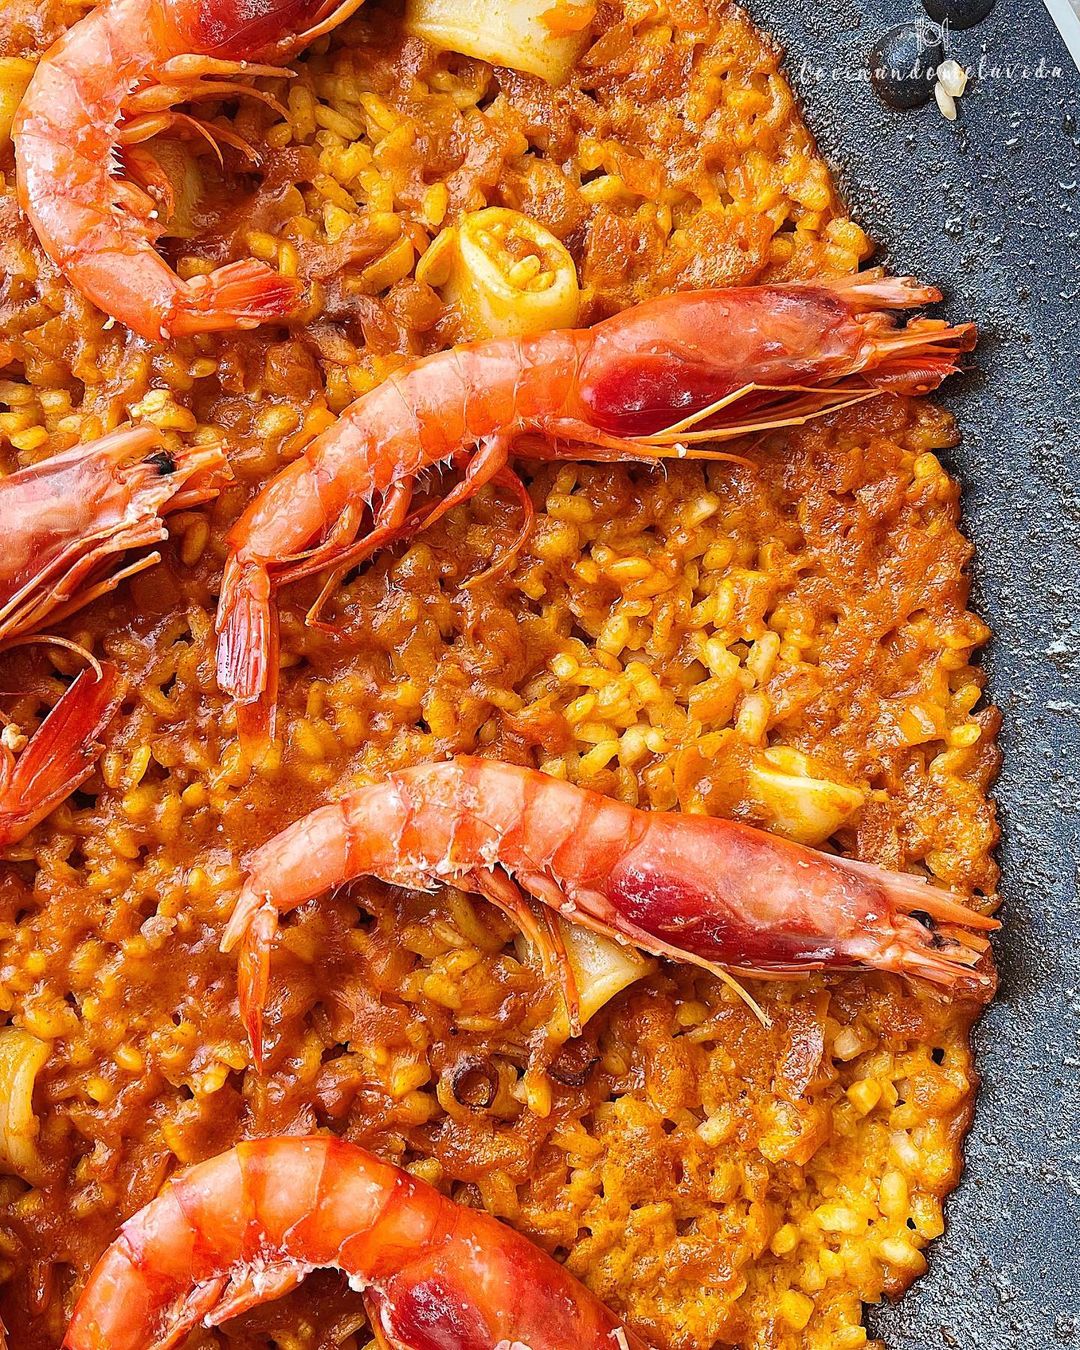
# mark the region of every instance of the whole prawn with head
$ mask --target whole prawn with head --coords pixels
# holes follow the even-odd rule
[[[0,517],[5,527],[0,537],[0,649],[39,641],[74,647],[67,639],[40,636],[44,625],[61,619],[161,559],[157,551],[142,552],[126,565],[119,558],[126,550],[144,548],[165,538],[164,513],[204,502],[219,491],[225,470],[224,455],[218,445],[167,451],[159,433],[151,427],[127,427],[0,478]],[[100,737],[120,703],[123,691],[116,666],[90,658],[92,666],[70,684],[29,740],[9,722],[0,734],[0,849],[16,842],[89,776],[100,752]]]
[[[254,742],[272,736],[277,673],[274,587],[328,568],[340,570],[370,555],[375,549],[431,522],[489,482],[504,482],[517,490],[525,511],[525,526],[499,567],[507,566],[527,537],[533,508],[527,491],[507,465],[513,447],[534,458],[658,460],[667,457],[733,458],[704,444],[789,425],[885,392],[923,393],[937,386],[975,342],[974,327],[920,318],[899,329],[886,311],[916,307],[941,298],[935,289],[869,272],[828,285],[790,284],[680,293],[636,306],[591,328],[464,345],[409,364],[360,399],[259,493],[232,530],[217,619],[219,685],[242,706],[241,730]],[[413,486],[426,469],[445,463],[465,465],[464,478],[440,503],[411,511]],[[332,576],[308,618],[312,620],[334,580]],[[372,527],[360,533],[370,510]]]
[[[985,934],[998,923],[920,878],[820,852],[729,820],[680,813],[641,810],[528,768],[468,756],[399,770],[301,818],[250,856],[246,880],[222,940],[223,951],[239,945],[240,1005],[257,1062],[261,1062],[270,955],[280,915],[328,890],[366,875],[419,890],[446,882],[483,896],[507,913],[538,943],[549,968],[563,964],[557,945],[547,940],[526,898],[609,937],[713,971],[791,976],[816,970],[876,969],[923,979],[965,998],[988,999],[995,987]],[[574,990],[566,984],[571,1025],[575,1021]]]
[[[299,300],[300,283],[251,258],[232,262],[204,275],[182,280],[154,248],[162,232],[157,201],[147,189],[162,184],[148,169],[145,152],[124,162],[124,152],[167,130],[229,143],[254,159],[247,143],[176,109],[177,103],[247,96],[274,103],[247,81],[255,75],[282,75],[279,64],[354,11],[362,0],[105,0],[71,28],[43,55],[12,125],[19,200],[46,254],[87,299],[146,339],[164,341],[206,331],[247,328],[286,316]],[[116,174],[117,163],[124,163],[126,177]]]

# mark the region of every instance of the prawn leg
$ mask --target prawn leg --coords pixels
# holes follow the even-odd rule
[[[258,611],[257,621],[267,625],[267,685],[253,702],[237,705],[237,724],[240,741],[256,759],[263,755],[275,739],[280,634],[277,609],[269,604],[269,591],[266,605]],[[349,557],[356,547],[346,543],[355,533],[360,512],[348,507],[328,538],[322,545],[289,562],[288,573],[290,577],[312,575],[332,565],[334,569],[307,614],[307,622],[322,631],[335,632],[333,626],[321,620],[321,614],[350,564]],[[406,482],[392,488],[376,517],[376,527],[364,542],[373,549],[385,541],[407,532],[401,518],[407,510],[411,491]]]
[[[514,470],[508,466],[503,468],[493,477],[492,482],[509,488],[516,496],[522,509],[522,522],[517,534],[510,544],[483,569],[461,583],[463,589],[469,589],[503,576],[513,567],[519,554],[531,537],[535,527],[536,510],[524,481]]]
[[[145,160],[133,159],[134,152],[145,142],[168,131],[201,138],[215,154],[219,164],[223,164],[221,144],[229,145],[253,162],[258,162],[259,155],[246,140],[224,127],[215,126],[186,113],[169,110],[145,114],[125,122],[117,135],[126,167],[136,173],[149,159],[156,163],[151,151],[144,151]],[[154,177],[154,185],[164,189],[169,180],[159,173]]]
[[[538,919],[519,890],[504,872],[479,870],[459,878],[458,883],[462,888],[480,895],[494,905],[518,926],[524,936],[538,950],[545,975],[559,974],[571,1036],[578,1036],[581,1030],[579,993],[575,977],[567,956],[566,948],[550,910],[545,908]]]
[[[146,86],[132,94],[128,102],[128,110],[139,116],[163,112],[172,108],[175,104],[205,101],[216,101],[232,98],[249,98],[261,103],[279,115],[288,116],[288,111],[280,102],[267,92],[241,82],[225,80],[193,80],[189,83],[177,83]]]
[[[194,53],[172,56],[160,66],[158,73],[163,83],[193,81],[209,76],[219,76],[272,77],[290,79],[294,77],[294,73],[274,65],[238,60],[230,60]]]
[[[522,504],[523,523],[509,547],[481,572],[462,582],[462,588],[469,588],[502,575],[509,569],[530,537],[535,524],[535,508],[524,484],[518,475],[504,463],[499,463],[496,447],[477,469],[472,467],[466,479],[434,510],[421,509],[410,515],[406,514],[414,490],[408,479],[395,483],[374,520],[373,529],[362,539],[343,550],[327,553],[317,568],[304,563],[302,572],[279,575],[275,578],[278,585],[315,570],[321,570],[327,560],[333,562],[335,569],[307,614],[308,622],[318,626],[321,613],[345,571],[368,558],[380,548],[407,538],[424,529],[452,508],[465,502],[489,482],[509,487]]]
[[[375,517],[373,528],[358,550],[353,546],[345,548],[346,561],[342,563],[339,550],[334,559],[333,570],[307,613],[306,619],[308,623],[325,631],[337,631],[322,619],[322,612],[339,586],[345,574],[354,563],[383,545],[409,536],[419,525],[415,519],[409,517],[408,510],[412,497],[412,484],[406,479],[391,488]]]
[[[325,0],[316,12],[311,26],[291,38],[287,37],[283,38],[277,53],[283,58],[296,52],[330,32],[358,11],[365,0]]]
[[[201,1319],[206,1327],[217,1327],[263,1303],[282,1297],[300,1285],[309,1271],[305,1265],[287,1265],[275,1270],[245,1270],[236,1272],[228,1283],[222,1286],[214,1303],[203,1312]]]
[[[501,435],[487,438],[470,459],[464,477],[440,503],[408,514],[414,483],[407,477],[390,482],[368,533],[350,543],[359,525],[360,509],[350,503],[330,529],[325,540],[312,549],[284,560],[278,570],[261,569],[258,590],[247,589],[251,604],[245,622],[250,631],[268,631],[276,622],[270,594],[278,585],[333,568],[306,617],[309,624],[327,629],[320,616],[346,571],[379,549],[428,527],[454,507],[467,501],[489,482],[511,478],[506,466],[510,445],[509,437]],[[243,704],[240,725],[241,739],[252,754],[262,753],[275,734],[274,694],[266,686],[259,696]],[[276,656],[269,655],[272,638],[253,641],[248,637],[245,647],[262,646],[267,652],[267,670],[263,684],[277,679]],[[492,576],[510,563],[528,535],[521,533],[511,546],[511,555],[486,570]],[[223,604],[227,591],[244,586],[227,571],[223,586]],[[529,498],[525,529],[532,528],[532,504]],[[515,474],[511,480],[519,485],[521,497],[528,496]]]
[[[427,528],[453,508],[466,502],[484,486],[504,472],[510,445],[505,437],[493,437],[482,445],[470,460],[463,478],[437,506],[420,510],[410,518],[407,513],[413,492],[413,483],[407,479],[399,479],[390,485],[369,533],[351,543],[342,542],[342,537],[354,533],[358,525],[357,514],[348,506],[339,523],[334,526],[325,543],[301,556],[295,564],[291,559],[281,572],[275,572],[275,583],[280,584],[299,579],[332,566],[336,576],[370,556],[374,551],[415,531]]]
[[[369,1323],[369,1327],[373,1340],[375,1350],[397,1350],[387,1339],[382,1329],[382,1311],[381,1306],[371,1291],[365,1291],[362,1297]],[[4,1343],[0,1340],[0,1350],[5,1350]]]

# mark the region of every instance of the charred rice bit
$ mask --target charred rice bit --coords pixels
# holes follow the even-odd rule
[[[427,897],[367,884],[304,907],[284,926],[273,979],[268,1076],[253,1074],[235,1010],[235,965],[216,950],[248,848],[343,786],[420,759],[469,750],[504,756],[650,808],[716,812],[802,835],[892,867],[924,869],[966,896],[992,892],[997,712],[980,704],[982,674],[970,661],[988,631],[967,609],[969,546],[957,529],[958,490],[939,457],[955,440],[951,420],[931,405],[881,400],[750,451],[755,468],[544,466],[526,474],[540,524],[511,577],[460,590],[517,528],[517,506],[492,490],[350,580],[335,604],[336,636],[303,626],[315,583],[282,593],[282,747],[256,769],[246,761],[213,680],[213,615],[227,529],[253,489],[402,359],[454,341],[455,321],[413,271],[428,242],[461,211],[502,204],[533,216],[567,245],[578,264],[586,322],[668,289],[853,271],[870,245],[843,210],[768,43],[737,8],[635,0],[600,7],[595,44],[563,91],[401,38],[394,14],[367,8],[298,63],[299,78],[265,82],[290,111],[286,121],[254,101],[203,111],[266,150],[263,188],[241,206],[220,194],[212,155],[193,161],[210,213],[202,234],[164,241],[183,276],[208,270],[236,247],[308,280],[307,327],[192,339],[154,353],[78,299],[43,260],[14,205],[9,145],[0,147],[0,279],[7,333],[0,376],[0,459],[10,471],[141,414],[177,441],[225,433],[237,481],[215,504],[174,517],[163,564],[68,621],[60,631],[120,665],[131,687],[95,776],[0,863],[0,1017],[50,1048],[26,1070],[38,1122],[34,1176],[0,1178],[0,1311],[22,1346],[57,1347],[69,1298],[124,1217],[154,1196],[167,1172],[248,1136],[329,1126],[533,1235],[663,1350],[863,1346],[862,1303],[900,1292],[921,1270],[957,1174],[976,1081],[967,1039],[974,1010],[877,974],[750,986],[772,1020],[768,1030],[715,979],[665,965],[606,1005],[553,1065],[541,1042],[559,1002],[517,936],[489,906],[450,890]],[[319,1275],[245,1323],[251,1347],[371,1343],[354,1295]],[[3,710],[28,734],[77,667],[71,653],[42,647],[0,657]],[[0,55],[31,56],[80,11],[17,4],[0,19]],[[790,774],[834,789],[843,809],[807,811]]]

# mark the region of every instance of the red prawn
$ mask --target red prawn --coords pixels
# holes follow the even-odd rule
[[[974,326],[922,319],[897,329],[886,310],[916,307],[940,299],[940,293],[913,280],[870,273],[826,285],[789,284],[679,293],[639,305],[589,328],[463,345],[408,364],[354,403],[305,452],[264,487],[231,531],[217,619],[219,686],[248,711],[242,723],[253,741],[272,736],[277,672],[274,588],[331,567],[336,574],[401,536],[429,524],[491,480],[513,486],[525,510],[525,527],[500,566],[506,566],[528,535],[533,508],[528,493],[507,465],[511,451],[546,459],[733,458],[702,444],[796,423],[884,392],[923,393],[938,386],[975,342]],[[424,470],[446,462],[466,465],[465,479],[438,504],[410,513],[413,490]],[[369,510],[374,524],[360,531]]]
[[[445,882],[482,895],[511,915],[557,961],[560,953],[546,942],[524,895],[571,920],[661,956],[742,974],[797,975],[808,971],[869,968],[920,977],[959,994],[987,999],[993,991],[993,973],[976,965],[989,945],[981,934],[999,924],[920,878],[820,852],[733,821],[689,814],[641,810],[531,769],[470,756],[401,770],[308,814],[257,850],[248,861],[246,880],[222,940],[223,951],[240,944],[240,1004],[256,1059],[261,1060],[270,953],[280,914],[334,887],[366,875],[420,890]]]
[[[36,636],[45,624],[59,620],[160,559],[158,552],[143,553],[128,565],[117,565],[118,554],[165,538],[164,512],[204,502],[219,490],[226,462],[218,445],[168,452],[154,427],[125,427],[92,443],[80,445],[0,479],[0,516],[6,527],[0,538],[0,649],[33,640],[61,642]],[[100,737],[122,700],[118,671],[111,663],[92,661],[93,669],[84,671],[67,689],[28,741],[9,724],[0,735],[0,849],[19,840],[90,775],[101,749]]]
[[[251,156],[250,146],[173,108],[175,103],[249,95],[278,106],[245,81],[256,75],[282,75],[278,64],[355,10],[358,0],[106,0],[68,30],[44,55],[20,104],[13,128],[19,201],[47,255],[86,298],[143,337],[158,342],[207,331],[248,328],[286,316],[298,303],[301,283],[249,258],[183,281],[153,247],[162,230],[157,200],[144,189],[162,186],[154,175],[141,186],[131,178],[146,162],[146,154],[132,153],[126,161],[127,178],[118,172],[122,153],[169,129],[217,142],[224,139]]]
[[[199,1324],[212,1327],[289,1291],[320,1266],[340,1269],[364,1299],[379,1342],[390,1350],[648,1350],[648,1346],[561,1265],[517,1232],[484,1213],[458,1205],[418,1179],[358,1147],[330,1136],[256,1139],[242,1144],[169,1180],[160,1195],[129,1220],[94,1269],[82,1293],[62,1344],[66,1350],[170,1350]]]

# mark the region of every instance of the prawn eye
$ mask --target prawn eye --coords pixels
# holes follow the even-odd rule
[[[177,469],[177,464],[173,455],[168,450],[161,450],[149,456],[145,462],[156,467],[162,476],[172,475]]]

